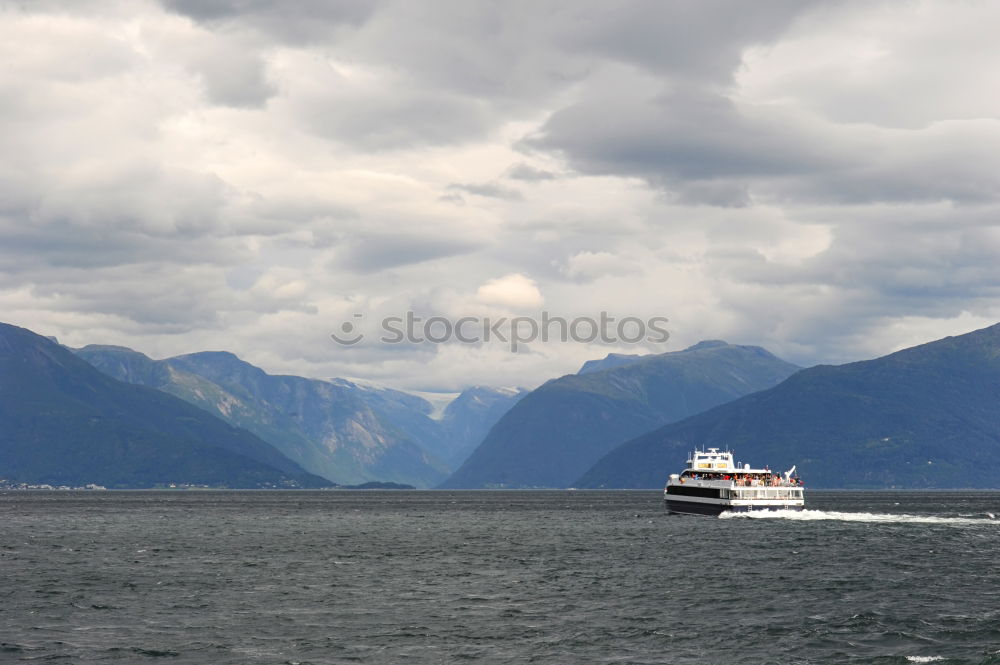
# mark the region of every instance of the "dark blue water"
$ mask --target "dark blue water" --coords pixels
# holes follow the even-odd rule
[[[322,663],[916,663],[1000,663],[1000,518],[999,492],[810,492],[807,513],[758,519],[665,516],[659,492],[580,492],[206,492],[8,493],[0,497],[0,662]]]

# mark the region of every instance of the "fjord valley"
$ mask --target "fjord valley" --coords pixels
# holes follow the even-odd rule
[[[78,349],[76,353],[102,371],[119,380],[164,390],[268,441],[305,468],[336,483],[348,485],[369,482],[392,482],[427,488],[440,482],[476,445],[483,432],[525,393],[520,389],[474,386],[451,398],[439,414],[427,400],[411,393],[339,379],[328,381],[291,376],[269,374],[227,352],[201,352],[156,361],[128,348],[93,345]]]

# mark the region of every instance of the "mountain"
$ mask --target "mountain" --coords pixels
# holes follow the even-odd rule
[[[646,356],[628,364],[583,374],[569,375],[549,381],[520,400],[491,429],[479,447],[444,484],[443,488],[512,487],[568,487],[590,466],[617,445],[641,433],[750,393],[774,386],[799,368],[758,347],[737,346],[718,341],[701,343],[683,351]]]
[[[521,388],[498,388],[483,386],[473,386],[458,394],[422,393],[415,394],[342,379],[333,379],[334,384],[349,386],[378,413],[436,457],[444,461],[450,471],[460,466],[480,443],[490,427],[528,391]]]
[[[645,357],[639,354],[627,354],[609,353],[605,358],[586,361],[581,367],[576,374],[586,374],[631,364]]]
[[[93,345],[74,350],[80,357],[114,378],[166,391],[260,436],[311,472],[341,484],[388,482],[426,487],[439,483],[469,455],[495,421],[523,394],[523,390],[473,387],[458,395],[426,395],[438,402],[437,407],[419,395],[341,378],[326,381],[290,376],[271,375],[227,352],[202,352],[157,361],[126,347]]]
[[[876,359],[837,366],[818,366],[799,372],[777,386],[639,436],[606,455],[576,482],[581,487],[662,487],[668,474],[678,471],[692,448],[712,446],[733,449],[743,461],[785,469],[794,464],[809,486],[831,488],[1000,487],[1000,324],[977,331],[917,346]]]
[[[462,393],[446,407],[440,422],[447,447],[443,452],[447,461],[456,469],[473,453],[496,422],[530,391],[520,388],[501,388],[481,386],[473,386]]]
[[[60,345],[23,328],[0,323],[0,477],[10,482],[77,486],[92,483],[113,487],[149,487],[174,484],[238,487],[324,487],[331,483],[308,473],[269,444],[249,432],[236,428],[181,400],[157,390],[127,384],[108,377]]]
[[[271,375],[227,352],[201,352],[156,361],[124,347],[90,346],[75,351],[79,356],[113,377],[168,392],[253,433],[269,442],[306,469],[339,484],[355,484],[373,481],[386,481],[425,487],[435,484],[447,475],[449,467],[426,451],[390,417],[377,411],[360,394],[365,393],[370,400],[401,410],[400,404],[411,402],[411,410],[430,409],[421,399],[396,391],[382,390],[374,400],[371,390],[363,391],[351,382],[331,382],[292,376]]]

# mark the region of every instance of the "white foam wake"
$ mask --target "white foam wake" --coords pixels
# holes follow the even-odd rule
[[[817,521],[824,520],[854,522],[883,523],[915,523],[938,524],[976,524],[993,523],[1000,524],[1000,520],[991,519],[987,516],[979,517],[949,517],[903,514],[866,513],[842,512],[815,510],[777,510],[773,511],[759,511],[743,513],[723,513],[718,517],[726,519],[744,518],[757,519],[781,519],[807,521]]]

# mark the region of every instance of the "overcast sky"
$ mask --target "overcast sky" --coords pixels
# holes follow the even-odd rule
[[[273,373],[358,377],[400,387],[449,391],[473,384],[532,386],[607,353],[673,351],[708,338],[761,345],[800,365],[860,360],[1000,320],[1000,49],[996,41],[1000,4],[984,2],[788,2],[476,1],[183,0],[108,2],[0,2],[0,320],[58,337],[65,344],[119,343],[158,357],[209,349],[228,349]],[[543,310],[557,316],[668,317],[669,342],[634,346],[539,342],[513,354],[505,344],[389,345],[372,332],[385,316],[532,316]],[[354,346],[339,346],[330,337],[348,321],[367,336]]]

